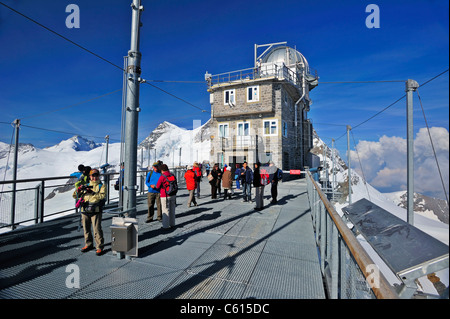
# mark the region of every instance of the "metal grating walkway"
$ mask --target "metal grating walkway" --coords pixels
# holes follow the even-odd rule
[[[306,180],[296,180],[279,183],[279,204],[269,206],[270,186],[265,189],[265,208],[259,212],[253,210],[254,204],[241,202],[240,192],[236,191],[237,198],[230,200],[211,200],[209,186],[204,178],[199,207],[187,208],[187,191],[182,189],[177,197],[176,228],[168,232],[162,232],[160,222],[145,223],[147,208],[146,197],[138,197],[139,243],[139,257],[131,260],[118,258],[111,253],[110,230],[112,216],[104,214],[103,223],[106,253],[98,258],[93,251],[81,254],[80,249],[84,243],[82,231],[78,232],[78,216],[74,215],[0,235],[0,299],[150,299],[154,298],[163,299],[325,299],[325,295],[307,197]],[[68,288],[66,284],[75,264],[79,270],[80,288]]]

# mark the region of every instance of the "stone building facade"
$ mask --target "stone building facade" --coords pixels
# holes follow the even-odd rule
[[[219,164],[222,168],[224,164],[232,165],[246,161],[250,164],[257,162],[266,163],[270,161],[284,170],[295,169],[302,169],[307,164],[307,154],[312,145],[312,127],[307,117],[311,101],[309,97],[309,92],[317,83],[317,78],[310,75],[306,60],[297,50],[284,46],[278,46],[269,51],[268,55],[256,61],[254,68],[215,75],[207,76],[211,107],[211,151],[210,162]]]

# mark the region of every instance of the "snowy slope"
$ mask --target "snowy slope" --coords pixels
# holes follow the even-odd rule
[[[417,213],[429,218],[443,222],[449,225],[449,207],[446,201],[436,198],[431,197],[416,193],[414,193],[414,211]],[[406,208],[407,196],[407,191],[398,191],[400,192],[384,193],[387,198],[393,201],[396,205],[401,207]]]
[[[148,163],[152,164],[155,160],[154,153],[156,149],[156,160],[161,160],[170,166],[168,167],[183,165],[181,166],[192,164],[194,161],[201,162],[209,159],[210,146],[209,131],[209,122],[199,127],[192,130],[187,130],[179,127],[168,122],[163,122],[146,138],[138,145],[138,164],[139,166],[141,157],[140,153],[142,148],[144,160],[143,166],[145,167]],[[148,153],[150,153],[150,162],[148,162]],[[181,149],[181,157],[180,154],[180,147]]]

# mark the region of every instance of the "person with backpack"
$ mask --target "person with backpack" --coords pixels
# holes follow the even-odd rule
[[[89,166],[84,166],[83,171],[83,173],[79,176],[77,181],[75,184],[75,188],[77,188],[82,185],[87,185],[89,182],[89,176],[91,171],[91,167]]]
[[[264,189],[265,185],[262,182],[261,171],[260,166],[261,166],[260,162],[258,162],[254,164],[254,170],[253,185],[255,188],[255,199],[256,205],[255,210],[262,210],[263,206],[263,201]]]
[[[173,174],[171,174],[166,164],[162,164],[160,167],[161,171],[161,175],[155,187],[160,191],[162,214],[162,228],[167,230],[175,226],[175,218],[176,198],[176,194],[178,190],[178,186],[176,178]]]
[[[187,205],[189,209],[189,207],[191,207],[192,202],[194,206],[198,206],[195,197],[195,191],[197,188],[197,178],[195,170],[195,167],[189,165],[188,169],[184,175],[184,177],[186,181],[186,187],[189,193],[189,197]]]
[[[78,171],[71,174],[69,175],[72,177],[76,178],[78,183],[80,181],[84,178],[83,172],[84,174],[85,167],[83,164],[79,164],[78,167]],[[77,197],[75,200],[75,204],[77,203],[78,199]],[[80,224],[78,228],[79,231],[81,227],[81,221]],[[76,213],[78,213],[78,208],[76,208]]]
[[[75,177],[77,180],[77,181],[81,179],[81,177],[83,174],[85,168],[83,164],[79,164],[78,167],[78,171],[71,174],[70,175],[71,177]]]
[[[254,175],[252,169],[248,166],[247,162],[243,162],[243,167],[240,174],[241,174],[241,182],[243,190],[243,202],[251,202],[251,187]]]
[[[146,223],[149,223],[155,220],[154,218],[154,207],[156,202],[157,214],[157,220],[162,222],[162,217],[161,202],[160,193],[158,189],[156,189],[156,185],[158,181],[161,176],[159,169],[159,162],[154,162],[152,168],[152,170],[147,174],[146,179],[146,184],[148,187],[147,199],[148,203],[148,212],[147,216]]]
[[[77,198],[79,199],[77,203],[81,209],[82,219],[82,223],[84,231],[85,245],[81,250],[82,252],[86,252],[94,248],[94,240],[95,238],[96,252],[97,256],[103,255],[104,241],[102,226],[101,227],[103,207],[106,197],[106,187],[100,182],[100,172],[96,169],[92,169],[89,174],[90,182],[86,185],[80,185],[73,194],[73,198]],[[93,233],[91,229],[91,228],[93,228]]]

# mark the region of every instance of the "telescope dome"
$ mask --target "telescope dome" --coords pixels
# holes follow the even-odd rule
[[[294,49],[286,46],[279,46],[270,50],[262,59],[262,63],[273,63],[282,62],[288,66],[293,65],[299,62],[303,63],[308,70],[309,68],[308,62],[305,57],[301,53]]]

